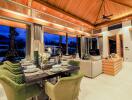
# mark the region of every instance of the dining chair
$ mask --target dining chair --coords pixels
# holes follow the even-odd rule
[[[45,93],[49,96],[49,100],[51,99],[52,100],[78,100],[78,98],[80,87],[80,83],[83,76],[83,74],[79,73],[75,75],[73,75],[69,77],[60,78],[56,84],[54,85],[47,81],[45,84]]]
[[[9,61],[4,61],[4,64],[6,64],[13,67],[17,67],[20,66],[20,63],[13,63]]]
[[[80,62],[75,60],[69,60],[68,64],[72,66],[71,67],[73,66],[80,67]],[[76,75],[76,74],[80,73],[80,69],[72,73],[72,75]]]
[[[22,71],[22,67],[19,67],[21,66],[11,64],[3,63],[3,65],[0,65],[0,69],[4,69],[9,71],[14,74],[22,74],[23,72]]]
[[[0,69],[0,84],[2,84],[2,86],[3,86],[8,99],[9,100],[27,100],[28,98],[35,97],[41,92],[41,89],[38,84],[26,84],[24,80],[23,74],[16,75],[7,70],[3,69]]]
[[[80,63],[79,61],[71,60],[69,60],[68,64],[72,66],[74,66],[79,67]]]

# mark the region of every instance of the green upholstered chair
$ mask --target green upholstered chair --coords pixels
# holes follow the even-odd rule
[[[4,64],[2,63],[4,62],[0,62],[0,65]]]
[[[21,67],[17,65],[7,64],[7,62],[3,62],[5,63],[2,65],[0,65],[0,69],[5,69],[10,71],[11,73],[16,74],[22,74],[23,72],[22,71],[22,67]]]
[[[28,98],[37,96],[41,91],[41,90],[38,84],[29,85],[25,84],[23,74],[15,75],[9,71],[4,69],[0,69],[0,82],[3,86],[8,99],[9,100],[26,100]]]
[[[3,75],[9,78],[19,84],[21,84],[25,83],[25,81],[24,74],[18,74],[16,75],[12,73],[8,70],[4,69],[0,69],[0,76]]]
[[[78,74],[68,77],[61,78],[58,82],[54,85],[49,82],[46,82],[45,85],[45,91],[47,95],[48,95],[51,100],[76,100],[78,98],[80,87],[80,83],[83,76],[82,74],[78,73]]]
[[[70,65],[79,67],[80,63],[79,61],[69,60],[68,64]]]
[[[3,75],[1,75],[0,78],[0,82],[3,86],[8,99],[9,100],[26,100],[28,98],[36,96],[40,93],[40,89],[37,84],[33,85],[19,84],[18,84],[12,80],[8,77]]]
[[[72,66],[71,67],[73,66],[80,67],[80,62],[78,61],[73,60],[69,60],[68,64]],[[80,73],[80,70],[77,71],[73,73],[72,74],[72,75]]]
[[[4,64],[6,64],[10,66],[15,68],[16,67],[20,67],[21,66],[20,63],[13,63],[9,61],[4,61]]]

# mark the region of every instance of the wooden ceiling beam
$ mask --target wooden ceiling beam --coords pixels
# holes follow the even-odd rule
[[[67,27],[66,29],[66,27],[64,28],[63,26],[59,26],[55,24],[49,23],[51,22],[46,22],[38,19],[29,17],[22,14],[22,15],[18,13],[19,14],[11,12],[7,10],[0,9],[0,13],[1,11],[0,16],[1,17],[3,17],[12,19],[19,20],[21,22],[26,24],[27,23],[35,23],[40,24],[46,27],[49,27],[55,29],[59,31],[68,32],[70,35],[72,32],[73,36],[74,34],[77,35],[85,34],[84,35],[87,33],[84,33],[77,31],[72,30]],[[17,26],[19,25],[15,25],[13,26]],[[89,35],[91,34],[86,34]]]
[[[128,14],[130,15],[125,16],[112,20],[109,22],[110,21],[100,23],[95,26],[95,28],[99,28],[105,26],[111,25],[116,23],[123,22],[125,20],[131,20],[132,18],[132,14]]]
[[[118,0],[109,0],[111,1],[118,4],[131,8],[132,8],[132,6],[127,4],[121,3],[120,0],[116,1]]]
[[[27,28],[26,24],[21,23],[8,20],[2,19],[0,17],[0,25],[10,26],[13,27],[22,28],[26,29]]]
[[[40,3],[47,7],[55,10],[61,13],[73,18],[78,20],[86,24],[92,28],[94,28],[94,25],[90,22],[81,18],[77,16],[67,12],[62,9],[59,8],[49,3],[45,0],[33,0]]]
[[[31,7],[32,3],[33,0],[28,0],[28,6]]]
[[[102,0],[102,2],[99,9],[96,19],[94,24],[96,25],[96,23],[101,11],[102,6],[103,8],[104,0]]]
[[[32,1],[34,0],[28,0],[28,7],[31,7],[32,5]],[[33,14],[32,13],[31,9],[28,9],[28,14],[29,16]]]

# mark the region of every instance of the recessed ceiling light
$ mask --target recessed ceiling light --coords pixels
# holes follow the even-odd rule
[[[44,11],[46,11],[46,8],[44,7],[41,9]]]

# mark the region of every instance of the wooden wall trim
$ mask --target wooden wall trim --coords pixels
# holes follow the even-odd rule
[[[21,23],[8,20],[2,19],[0,19],[0,25],[10,26],[13,27],[22,28],[26,29],[27,28],[26,24]]]
[[[130,15],[124,16],[120,18],[115,19],[109,22],[109,21],[101,23],[96,25],[95,29],[96,29],[107,26],[121,22],[128,20],[131,20],[132,18],[132,14],[128,14]]]
[[[11,11],[11,12],[7,10],[8,11],[0,9],[0,16],[10,18],[16,19],[24,22],[33,23],[41,24],[41,25],[54,28],[59,29],[57,30],[67,31],[69,34],[74,33],[77,35],[83,34],[84,33],[74,32],[71,30],[65,27],[65,29],[62,25],[62,27],[59,27],[59,23],[58,25],[50,23],[51,22],[47,23],[46,21],[40,19],[34,18],[32,18],[28,16],[21,14],[18,13],[18,15],[15,11],[15,13],[11,13],[14,11]]]

